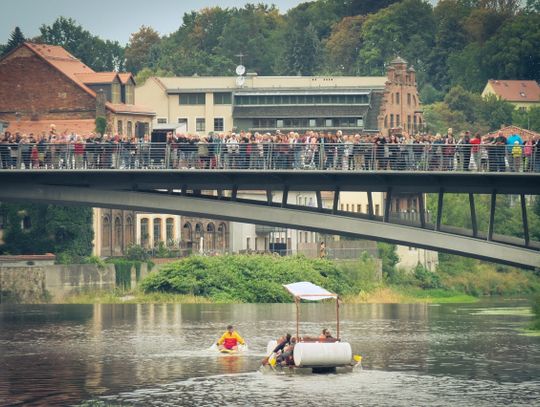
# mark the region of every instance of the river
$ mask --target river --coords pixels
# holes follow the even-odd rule
[[[531,319],[523,313],[525,303],[498,303],[458,305],[388,305],[366,304],[341,306],[342,338],[350,342],[354,352],[363,356],[363,369],[347,373],[316,375],[285,375],[263,374],[257,370],[269,339],[275,338],[287,331],[294,332],[295,309],[293,304],[223,305],[219,304],[159,305],[0,305],[0,405],[78,405],[92,399],[95,405],[178,406],[360,406],[473,406],[540,405],[540,337],[522,336],[519,331]],[[301,333],[315,335],[325,326],[335,332],[335,310],[332,304],[301,304]],[[249,351],[243,356],[220,355],[207,349],[231,322],[249,343]]]

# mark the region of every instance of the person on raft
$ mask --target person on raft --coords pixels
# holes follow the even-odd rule
[[[325,341],[333,339],[333,338],[330,331],[326,328],[324,328],[319,336],[319,340],[321,341]]]
[[[270,357],[272,354],[276,354],[276,355],[283,351],[286,346],[290,344],[291,338],[290,332],[286,334],[286,335],[278,339],[277,344],[277,345],[273,350],[270,356],[265,357],[262,361],[262,365],[264,366],[268,364]]]
[[[222,349],[233,350],[238,350],[238,344],[244,345],[245,343],[244,339],[235,331],[233,325],[228,325],[226,331],[217,342],[217,345],[221,351]]]
[[[282,366],[290,366],[294,365],[294,348],[296,344],[296,337],[294,337],[290,339],[290,343],[286,345],[283,349],[283,350],[276,358],[276,362]]]

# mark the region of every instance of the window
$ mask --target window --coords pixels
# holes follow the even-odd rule
[[[166,124],[167,122],[167,118],[161,117],[159,118],[157,118],[157,123],[160,124]]]
[[[141,218],[140,228],[141,244],[143,247],[147,247],[149,235],[149,231],[148,226],[149,222],[147,218],[143,218],[142,220]]]
[[[179,104],[184,105],[204,105],[206,101],[205,100],[205,93],[185,93],[179,95]]]
[[[183,130],[180,130],[186,132],[188,131],[188,119],[186,118],[178,118],[178,124],[180,125],[179,128]]]
[[[398,93],[396,93],[396,104],[400,104],[400,94]]]
[[[407,104],[410,105],[411,105],[411,94],[409,93],[407,93]]]
[[[325,126],[328,127],[332,127],[333,123],[333,120],[331,119],[325,119]]]
[[[196,121],[196,131],[199,132],[204,132],[205,130],[205,119],[203,118],[197,118]]]
[[[390,114],[390,128],[393,128],[394,126],[394,115],[392,114]]]
[[[361,213],[361,204],[357,204],[357,212],[360,213]]]
[[[349,211],[349,204],[346,204],[346,211]]]
[[[224,119],[222,118],[214,118],[214,131],[224,131]]]
[[[309,119],[309,127],[316,127],[317,123],[316,125],[316,119]]]
[[[376,204],[375,207],[375,215],[378,216],[379,216],[380,209],[380,205],[378,204]]]
[[[284,123],[283,119],[280,119],[276,120],[276,127],[278,128],[282,128],[284,127]]]
[[[356,126],[360,128],[363,128],[364,127],[363,118],[357,118],[356,121]]]
[[[342,212],[344,209],[344,204],[340,204],[340,208]]]
[[[121,87],[119,83],[113,83],[112,86],[111,91],[112,93],[111,98],[111,102],[114,103],[120,103],[121,99]]]
[[[396,116],[396,126],[400,126],[401,124],[400,116],[398,113]]]
[[[117,125],[117,129],[118,135],[123,135],[123,122],[122,120],[118,120]]]
[[[132,123],[133,122],[129,121],[127,123],[127,135],[128,137],[132,137]]]
[[[232,102],[232,94],[230,93],[224,92],[220,92],[218,93],[214,93],[214,104],[224,105],[231,104]]]
[[[166,221],[166,239],[167,245],[171,245],[173,243],[174,239],[174,219],[172,218],[167,218]]]
[[[153,222],[154,230],[154,246],[157,246],[158,244],[161,240],[161,220],[160,218],[156,218]]]

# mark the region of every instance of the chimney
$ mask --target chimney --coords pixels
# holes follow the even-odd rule
[[[101,116],[102,117],[106,117],[106,110],[105,108],[106,100],[107,102],[105,93],[103,89],[99,89],[97,92],[96,97],[96,118]]]

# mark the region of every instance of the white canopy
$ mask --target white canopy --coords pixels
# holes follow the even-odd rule
[[[299,282],[295,283],[292,283],[284,286],[293,296],[301,299],[313,301],[317,301],[330,298],[337,298],[337,294],[332,293],[323,288],[316,285],[310,282]]]

